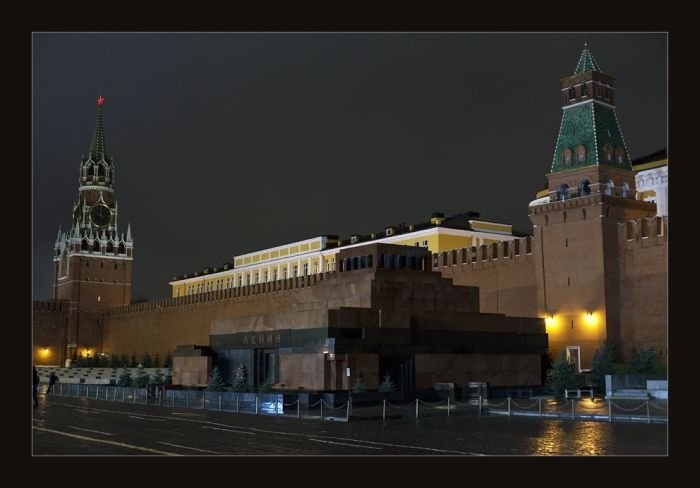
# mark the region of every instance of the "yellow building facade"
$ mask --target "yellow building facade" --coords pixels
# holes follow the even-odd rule
[[[295,277],[336,271],[336,256],[341,250],[374,242],[425,247],[433,253],[454,249],[515,239],[511,225],[468,218],[470,214],[460,214],[446,219],[440,214],[435,214],[428,223],[405,226],[387,226],[382,234],[354,235],[347,240],[340,240],[334,236],[325,235],[274,247],[234,256],[233,263],[214,268],[206,268],[202,271],[176,277],[170,282],[173,298]]]

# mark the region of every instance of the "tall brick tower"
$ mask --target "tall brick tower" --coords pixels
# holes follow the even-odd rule
[[[69,300],[69,315],[66,336],[66,357],[70,358],[74,355],[95,354],[101,352],[103,319],[102,309],[130,304],[133,257],[133,242],[130,225],[126,228],[126,234],[118,232],[118,206],[114,195],[115,187],[115,169],[111,155],[107,153],[103,124],[103,111],[105,99],[100,96],[97,100],[97,121],[87,155],[83,155],[80,165],[78,202],[73,205],[72,225],[69,232],[63,232],[59,229],[54,249],[54,300]]]
[[[536,254],[536,275],[538,287],[538,313],[546,319],[550,350],[555,359],[562,351],[581,370],[590,369],[594,352],[605,341],[620,347],[621,274],[618,223],[656,215],[656,205],[635,199],[635,179],[628,150],[623,139],[615,108],[615,79],[601,70],[586,44],[573,74],[561,79],[562,118],[548,180],[548,188],[545,194],[530,204],[529,215],[534,227]]]

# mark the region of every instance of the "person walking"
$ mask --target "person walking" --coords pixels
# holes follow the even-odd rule
[[[40,378],[37,370],[35,366],[33,369],[33,393],[34,407],[38,407],[38,391],[40,383]]]
[[[51,393],[54,386],[58,379],[55,373],[55,372],[52,371],[49,377],[48,387],[46,393],[47,395]]]

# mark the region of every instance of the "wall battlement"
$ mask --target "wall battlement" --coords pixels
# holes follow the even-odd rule
[[[667,244],[668,238],[668,217],[662,216],[657,216],[649,218],[644,217],[642,218],[618,223],[618,234],[620,245],[623,249],[629,250],[649,247],[663,245]]]
[[[328,279],[330,274],[335,276],[338,272],[329,272],[297,277],[274,281],[247,285],[180,297],[163,299],[117,307],[105,310],[105,314],[111,316],[118,316],[149,311],[162,311],[175,307],[183,307],[191,305],[202,304],[253,297],[260,295],[305,288],[312,287],[321,281]]]
[[[61,312],[59,313],[67,312],[69,308],[69,301],[65,300],[43,300],[39,301],[33,301],[33,311],[48,312]]]
[[[457,265],[492,263],[499,260],[504,265],[520,263],[525,256],[532,254],[533,248],[534,238],[530,236],[509,241],[502,241],[497,243],[485,244],[478,246],[466,247],[432,254],[432,266],[433,270],[439,270],[444,267],[449,267]],[[463,270],[472,269],[471,265],[468,267],[464,266]],[[474,265],[473,269],[479,269]]]

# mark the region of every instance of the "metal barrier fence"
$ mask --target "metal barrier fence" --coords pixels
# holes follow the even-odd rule
[[[346,421],[353,419],[370,419],[425,418],[445,416],[476,415],[498,415],[607,421],[638,421],[650,423],[668,422],[668,409],[666,401],[625,399],[607,400],[593,398],[569,399],[539,398],[505,398],[498,401],[479,398],[458,401],[448,398],[442,401],[430,402],[418,399],[396,403],[383,400],[375,404],[353,404],[352,400],[336,406],[321,399],[312,403],[298,400],[286,404],[282,394],[195,391],[191,390],[169,390],[81,384],[58,384],[54,386],[51,396],[65,396],[125,403],[261,415],[269,415],[312,419]]]

